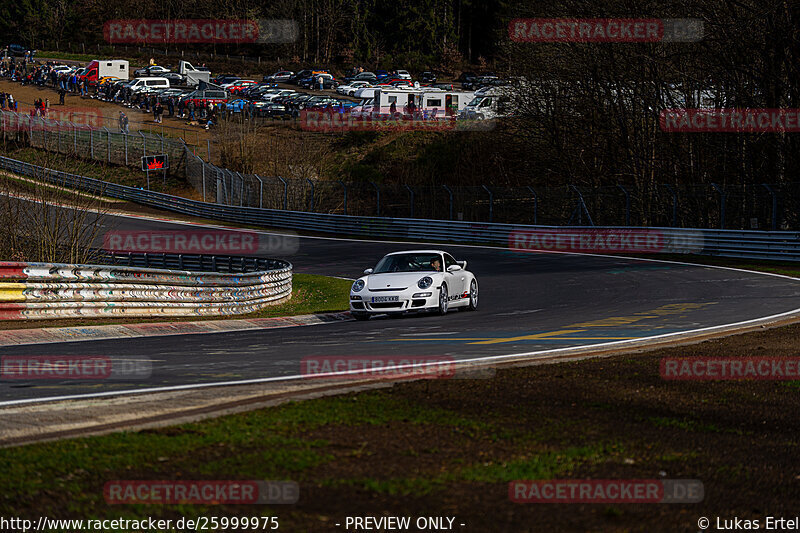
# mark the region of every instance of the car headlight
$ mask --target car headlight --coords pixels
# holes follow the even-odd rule
[[[433,284],[433,280],[430,276],[426,276],[424,277],[418,281],[418,287],[421,289],[426,289],[432,285]]]
[[[364,288],[365,284],[364,280],[359,279],[354,282],[352,287],[352,291],[355,292],[359,292]]]

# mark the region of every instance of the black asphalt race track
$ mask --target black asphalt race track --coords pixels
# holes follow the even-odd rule
[[[791,311],[800,307],[800,282],[785,278],[717,268],[596,256],[515,252],[499,249],[460,246],[374,242],[302,237],[298,252],[288,257],[297,272],[356,278],[386,253],[397,250],[443,248],[467,264],[480,283],[480,305],[476,312],[456,311],[442,317],[429,315],[395,318],[379,317],[366,322],[349,321],[270,330],[35,345],[0,348],[0,355],[86,355],[119,356],[152,362],[153,372],[149,378],[130,381],[0,381],[0,402],[80,394],[300,375],[302,358],[332,356],[430,356],[463,359],[522,353],[574,346],[625,340],[741,322]],[[117,226],[126,230],[195,229],[200,228],[144,219],[120,218]]]

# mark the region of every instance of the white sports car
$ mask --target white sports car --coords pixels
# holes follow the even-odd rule
[[[367,320],[371,314],[396,314],[420,311],[434,311],[444,316],[450,308],[464,308],[468,310],[476,310],[478,302],[478,283],[473,274],[466,270],[466,261],[456,261],[450,254],[440,250],[414,250],[388,254],[379,261],[375,268],[364,270],[365,275],[354,282],[350,294],[350,308],[352,316],[359,320]]]

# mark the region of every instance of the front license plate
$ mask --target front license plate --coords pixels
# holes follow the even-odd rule
[[[399,301],[399,296],[380,296],[376,297],[372,297],[371,301],[372,303],[391,302],[395,302]]]

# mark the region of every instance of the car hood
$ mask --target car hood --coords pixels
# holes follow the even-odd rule
[[[390,289],[402,289],[410,287],[416,287],[419,280],[426,276],[433,277],[436,283],[437,277],[441,273],[427,272],[397,272],[391,273],[372,274],[367,277],[367,288],[371,290]]]

